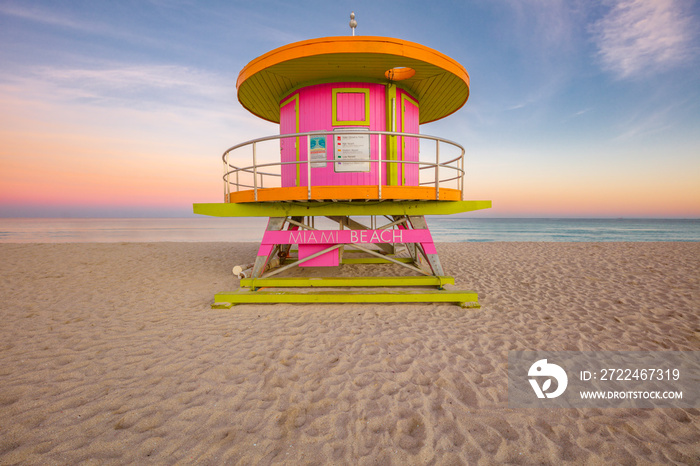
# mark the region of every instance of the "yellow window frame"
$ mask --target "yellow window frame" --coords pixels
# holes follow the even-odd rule
[[[364,88],[336,88],[332,90],[332,122],[333,126],[345,126],[349,125],[368,126],[370,125],[370,89]],[[349,93],[364,94],[365,112],[365,120],[339,120],[337,117],[337,95],[341,93]]]

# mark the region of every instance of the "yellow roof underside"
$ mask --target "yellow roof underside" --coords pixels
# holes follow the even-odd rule
[[[469,75],[462,65],[443,54],[422,45],[398,39],[368,36],[347,36],[315,39],[290,44],[267,53],[250,62],[240,73],[237,81],[238,99],[245,108],[261,118],[279,123],[279,103],[282,98],[297,88],[317,83],[350,81],[363,82],[388,83],[385,72],[395,67],[409,67],[417,71],[413,77],[395,83],[412,94],[420,101],[420,123],[432,122],[453,113],[465,104],[469,95]]]

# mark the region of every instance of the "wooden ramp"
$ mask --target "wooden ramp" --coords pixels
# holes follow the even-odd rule
[[[453,277],[445,275],[428,227],[423,216],[406,215],[402,216],[382,216],[383,225],[379,225],[376,218],[371,218],[369,226],[347,216],[326,216],[327,220],[338,223],[339,229],[315,229],[315,216],[300,217],[271,217],[269,221],[254,263],[245,266],[247,270],[235,272],[240,278],[240,289],[216,294],[213,308],[229,308],[237,304],[274,303],[454,303],[466,308],[479,308],[478,295],[472,291],[449,289],[455,282]],[[308,276],[323,271],[330,271],[341,267],[340,276]],[[395,268],[373,276],[366,276],[368,269],[377,270],[384,267]],[[352,274],[353,267],[364,267],[362,274]],[[399,257],[400,250],[410,257]]]
[[[444,289],[444,286],[454,284],[454,278],[445,276],[425,276],[421,277],[344,277],[302,278],[294,277],[241,279],[241,289],[231,292],[223,292],[215,295],[215,302],[212,308],[221,309],[230,308],[236,304],[269,303],[307,303],[311,304],[330,303],[455,303],[464,308],[479,308],[477,292],[469,291]],[[404,289],[413,286],[421,289]]]

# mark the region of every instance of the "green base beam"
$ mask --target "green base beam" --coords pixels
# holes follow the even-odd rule
[[[311,291],[307,292],[299,291],[252,291],[242,288],[236,291],[219,293],[215,295],[215,302],[211,307],[215,309],[230,308],[237,304],[284,303],[309,303],[313,304],[324,303],[455,303],[464,308],[479,308],[477,292],[469,291],[448,290],[430,291],[417,290],[367,291]]]
[[[360,258],[356,257],[352,258],[347,258],[345,257],[341,260],[341,264],[389,264],[393,263],[389,260],[376,257],[368,257]],[[414,263],[413,259],[400,257],[398,258],[392,255],[387,256],[392,258],[399,262],[410,264]],[[285,259],[284,264],[287,264],[298,261],[298,258],[294,257],[289,257]],[[349,252],[359,252],[361,253],[365,251],[347,251],[347,250],[343,252],[345,254]]]
[[[278,217],[301,216],[340,216],[401,215],[415,216],[426,215],[447,215],[491,208],[492,202],[487,200],[479,201],[405,201],[392,200],[388,201],[334,202],[265,202],[243,203],[198,203],[193,205],[194,214],[222,217]]]
[[[344,257],[341,262],[343,264],[388,264],[392,263],[391,261],[377,257],[353,258],[346,258]],[[414,263],[413,259],[409,258],[398,258],[391,256],[394,259],[399,262],[410,264]]]
[[[436,286],[441,288],[445,285],[454,285],[454,278],[447,276],[399,276],[395,277],[330,277],[316,278],[294,277],[268,278],[257,278],[240,279],[240,287],[256,288],[271,287],[279,288],[296,287],[369,287],[424,286]]]

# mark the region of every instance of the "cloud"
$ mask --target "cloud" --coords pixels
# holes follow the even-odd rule
[[[563,118],[562,121],[568,121],[579,117],[591,111],[593,109],[589,107],[575,112]]]
[[[66,96],[70,96],[97,101],[137,101],[147,102],[180,100],[208,101],[232,97],[233,80],[192,68],[175,65],[138,65],[114,63],[97,68],[72,68],[40,67],[35,70],[36,78],[50,83],[63,90]]]
[[[0,7],[0,14],[11,16],[31,21],[67,28],[79,30],[86,32],[96,32],[100,29],[95,25],[89,23],[77,21],[53,12],[46,11],[35,8],[25,8],[14,5],[2,4]]]
[[[516,81],[508,76],[502,78],[512,92],[493,97],[504,100],[499,106],[508,111],[526,108],[535,109],[556,97],[567,87],[573,77],[578,75],[581,61],[576,58],[580,53],[582,36],[586,33],[584,27],[587,10],[580,0],[498,0],[491,3],[496,23],[492,32],[498,36],[498,41],[491,46],[500,50],[494,61],[507,60],[506,66],[520,77]]]
[[[637,75],[646,75],[679,65],[693,55],[693,39],[695,34],[692,19],[687,2],[683,0],[618,0],[613,2],[610,11],[593,25],[591,29],[602,67],[616,75],[620,80]]]
[[[613,139],[616,141],[627,141],[634,140],[643,136],[652,137],[668,130],[673,126],[671,117],[677,109],[676,105],[671,104],[663,107],[658,107],[652,110],[645,109],[632,114],[629,118],[620,128],[620,133]]]
[[[116,39],[122,42],[126,42],[143,48],[147,46],[162,49],[172,47],[168,41],[156,38],[153,34],[138,33],[134,27],[124,26],[121,18],[116,16],[110,21],[91,20],[80,17],[80,10],[75,14],[53,8],[46,8],[0,4],[0,16],[5,16],[36,23],[26,30],[36,30],[38,25],[44,25],[60,29],[71,30],[80,34],[85,34],[91,36]],[[83,16],[91,10],[85,9]]]
[[[23,138],[49,137],[53,140],[79,135],[83,139],[98,138],[109,139],[111,145],[115,141],[157,141],[161,146],[175,141],[186,142],[199,138],[203,147],[213,144],[222,147],[229,142],[246,139],[263,131],[271,132],[269,124],[251,116],[236,102],[234,78],[196,68],[174,65],[140,65],[111,62],[90,68],[31,66],[10,72],[0,72],[0,121],[7,137],[18,142]]]
[[[189,111],[196,109],[206,111],[236,110],[239,106],[236,101],[235,76],[218,73],[198,68],[172,64],[135,64],[120,62],[101,62],[88,67],[54,66],[22,66],[12,70],[0,70],[0,96],[53,102],[60,105],[79,105],[106,109],[124,108],[149,112],[154,110]]]
[[[545,57],[553,52],[557,54],[565,53],[573,46],[574,42],[576,20],[578,15],[575,2],[560,0],[523,0],[516,2],[507,2],[508,7],[512,8],[515,15],[515,27],[518,39],[523,47],[530,47],[535,43],[538,49],[533,52],[539,52]]]

